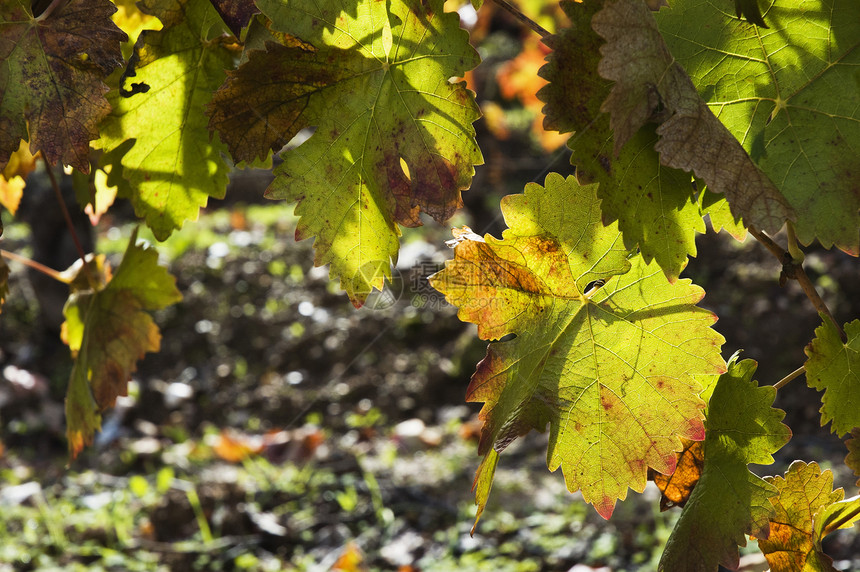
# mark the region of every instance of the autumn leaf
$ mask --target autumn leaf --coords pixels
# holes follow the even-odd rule
[[[705,420],[704,468],[700,479],[692,493],[667,544],[659,565],[659,570],[697,572],[713,572],[719,564],[731,569],[737,569],[739,560],[738,547],[746,544],[745,534],[761,539],[768,537],[770,519],[775,513],[769,499],[778,494],[778,489],[747,470],[749,463],[773,464],[772,455],[790,439],[791,432],[781,421],[785,413],[771,407],[776,393],[771,386],[760,387],[751,379],[757,366],[753,360],[737,361],[733,358],[729,363],[729,371],[721,376],[709,401]]]
[[[89,141],[99,137],[97,123],[110,112],[110,106],[104,95],[109,89],[102,80],[123,63],[120,44],[127,36],[111,22],[110,17],[117,9],[107,0],[70,0],[45,19],[35,19],[30,10],[30,0],[0,0],[0,87],[0,170],[4,169],[10,157],[18,148],[21,140],[28,140],[33,153],[40,151],[51,165],[61,162],[85,172],[89,172]]]
[[[84,446],[91,443],[94,433],[100,426],[99,411],[112,406],[119,395],[127,395],[127,383],[130,375],[136,368],[136,363],[145,353],[158,351],[161,337],[158,329],[148,312],[168,306],[180,300],[181,296],[175,285],[175,279],[162,267],[158,266],[157,253],[152,249],[137,245],[135,231],[117,271],[105,286],[99,289],[74,287],[64,310],[66,321],[63,326],[65,340],[76,358],[66,399],[67,432],[71,456],[76,456]]]
[[[860,59],[860,3],[855,0],[811,0],[800,7],[795,0],[769,0],[766,16],[770,29],[764,30],[737,19],[725,3],[694,0],[675,0],[655,16],[674,59],[687,70],[703,99],[750,155],[753,161],[778,187],[797,215],[795,226],[798,238],[806,244],[817,238],[826,248],[834,244],[853,255],[860,253],[860,193],[860,154],[860,90],[856,89],[856,72]],[[708,22],[708,26],[691,26],[690,22]]]
[[[430,283],[457,307],[459,319],[477,324],[479,337],[493,341],[514,333],[515,339],[490,344],[485,358],[478,366],[467,391],[468,401],[486,402],[481,414],[484,424],[478,452],[486,456],[476,480],[476,490],[488,492],[495,464],[494,456],[520,435],[550,426],[548,464],[551,471],[561,467],[570,491],[582,490],[583,497],[608,519],[617,499],[626,497],[627,489],[644,490],[648,466],[666,474],[674,471],[680,437],[702,439],[700,387],[693,375],[722,372],[725,365],[718,352],[723,338],[710,328],[716,317],[695,306],[704,293],[685,279],[669,285],[656,264],[647,264],[637,255],[628,255],[616,225],[603,226],[595,185],[581,187],[574,178],[549,175],[545,187],[529,184],[524,194],[505,197],[501,204],[508,226],[501,241],[488,235],[484,241],[464,240],[455,246],[455,257]]]
[[[676,467],[673,473],[669,475],[649,471],[649,479],[653,481],[661,493],[660,510],[664,511],[673,507],[684,507],[689,497],[701,476],[704,460],[704,449],[702,441],[693,441],[686,439],[682,439],[683,448],[678,454]]]
[[[567,144],[573,151],[571,162],[576,165],[579,182],[599,182],[598,193],[605,223],[617,221],[628,249],[639,248],[646,262],[656,260],[669,280],[676,280],[687,263],[687,257],[696,255],[695,235],[706,231],[702,215],[693,195],[690,174],[661,165],[654,145],[657,139],[653,127],[640,131],[616,156],[613,150],[613,137],[608,115],[600,111],[601,105],[610,92],[612,84],[598,75],[599,48],[604,42],[591,28],[591,18],[600,7],[600,2],[581,3],[563,2],[563,6],[574,26],[544,40],[553,50],[539,75],[551,82],[537,93],[538,97],[546,103],[544,128],[564,133],[575,132]]]
[[[610,114],[616,154],[646,122],[658,123],[656,147],[662,164],[692,172],[707,184],[711,191],[725,195],[735,215],[743,218],[747,224],[775,232],[781,228],[786,220],[795,218],[792,208],[767,176],[757,168],[738,141],[710,110],[700,97],[685,70],[675,62],[658,29],[652,13],[640,0],[609,0],[601,11],[594,16],[591,27],[607,41],[601,49],[602,57],[598,69],[601,76],[615,82],[601,109]]]
[[[825,392],[822,398],[821,419],[821,426],[832,420],[832,431],[840,436],[851,431],[855,427],[860,427],[860,319],[844,325],[848,341],[843,343],[835,326],[826,317],[822,315],[822,325],[815,330],[816,338],[804,349],[808,357],[805,366],[808,386]]]
[[[759,539],[759,547],[764,554],[772,570],[823,571],[835,571],[831,559],[820,550],[820,538],[816,538],[813,523],[815,515],[835,502],[843,500],[843,489],[833,490],[833,475],[831,471],[822,471],[816,463],[807,464],[801,461],[794,461],[784,477],[765,477],[766,481],[776,486],[780,494],[770,499],[776,511],[770,522],[770,533],[766,539]]]
[[[19,207],[28,175],[35,169],[36,156],[31,154],[27,142],[21,141],[18,149],[10,157],[4,169],[0,171],[0,204],[14,215]]]
[[[313,126],[317,129],[307,142],[282,154],[283,162],[265,196],[298,202],[296,240],[315,237],[316,265],[331,264],[331,277],[337,277],[355,305],[361,305],[373,287],[381,288],[398,253],[400,226],[420,226],[419,212],[425,212],[440,222],[448,219],[461,204],[460,192],[469,186],[475,165],[482,161],[471,124],[480,116],[471,93],[460,83],[448,82],[479,62],[455,13],[445,13],[441,1],[398,0],[388,3],[365,1],[358,4],[359,17],[344,13],[342,2],[292,2],[287,5],[275,0],[265,0],[257,3],[276,30],[293,35],[287,46],[268,42],[265,51],[250,52],[248,61],[230,75],[210,105],[211,127],[216,128],[238,161],[267,156],[270,150],[278,150],[302,128]]]
[[[114,109],[102,126],[103,136],[98,145],[110,153],[132,138],[136,141],[121,159],[122,175],[132,186],[131,200],[138,216],[143,217],[158,240],[164,240],[187,220],[196,220],[200,208],[206,205],[209,197],[222,198],[226,190],[228,167],[222,156],[227,148],[209,134],[204,108],[225,76],[225,69],[233,66],[233,52],[222,40],[223,22],[207,0],[146,0],[140,6],[145,13],[159,16],[165,27],[161,30],[146,30],[140,34],[133,57],[119,90],[113,91],[108,95]]]

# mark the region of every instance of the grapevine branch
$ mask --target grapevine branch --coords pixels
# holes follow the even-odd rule
[[[492,0],[498,5],[507,11],[523,24],[539,34],[542,38],[546,38],[552,34],[544,28],[524,14],[520,9],[506,0]]]
[[[825,315],[832,323],[838,331],[843,342],[847,342],[847,337],[842,328],[820,296],[802,266],[802,259],[798,260],[776,243],[764,232],[753,226],[749,226],[748,229],[751,235],[762,244],[784,264],[780,278],[780,285],[784,285],[789,278],[797,281],[803,291],[819,313]],[[791,236],[793,237],[793,228]]]
[[[47,275],[56,280],[67,284],[70,283],[70,279],[66,278],[58,271],[44,265],[31,259],[24,257],[12,252],[0,249],[0,256],[9,260],[15,261]]]
[[[48,176],[50,180],[70,234],[82,263],[84,273],[91,288],[95,289],[97,284],[93,278],[89,270],[86,259],[86,254],[75,231],[73,223],[55,176],[51,165],[43,158]]]
[[[805,373],[805,367],[801,366],[774,384],[773,386],[776,390],[780,389],[796,378]]]

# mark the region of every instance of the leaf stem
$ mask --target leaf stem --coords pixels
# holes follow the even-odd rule
[[[776,390],[780,389],[796,378],[805,373],[805,366],[801,366],[801,367],[795,370],[774,384],[773,386]]]
[[[75,231],[73,223],[55,176],[52,167],[43,156],[46,169],[68,229],[82,263],[84,273],[91,288],[96,289],[97,283],[93,278],[89,270],[86,259],[86,254]]]
[[[794,261],[801,263],[805,260],[805,256],[802,250],[799,248],[793,223],[791,221],[787,221],[786,225],[787,233],[787,243],[788,251],[791,255]]]
[[[71,283],[71,279],[63,276],[60,272],[28,258],[6,250],[0,249],[0,255],[4,258],[18,262],[22,264],[49,276],[60,282],[67,284]]]
[[[35,18],[36,21],[42,21],[47,19],[55,12],[58,7],[66,2],[66,0],[52,0],[52,2],[46,7],[44,11]]]
[[[522,23],[537,33],[543,38],[546,38],[552,34],[527,16],[516,6],[505,0],[492,0],[499,6],[506,10]]]
[[[826,316],[832,323],[839,333],[843,343],[847,342],[847,337],[842,328],[820,296],[802,266],[803,258],[801,251],[799,260],[772,240],[767,234],[753,226],[749,226],[748,229],[751,235],[766,247],[784,265],[780,278],[780,285],[784,285],[788,279],[795,279],[815,308],[819,313]],[[790,241],[794,238],[793,228],[789,225]],[[798,248],[795,239],[793,247]]]

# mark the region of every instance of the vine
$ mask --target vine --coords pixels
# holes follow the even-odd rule
[[[860,320],[839,324],[804,271],[802,248],[816,240],[856,256],[860,251],[860,156],[860,99],[854,75],[860,60],[860,5],[853,0],[735,0],[733,14],[729,0],[597,0],[562,3],[572,26],[552,34],[506,0],[493,0],[539,36],[551,51],[539,75],[549,83],[539,91],[546,129],[573,134],[569,141],[576,177],[554,174],[501,201],[507,227],[501,239],[455,230],[455,258],[430,280],[490,344],[467,389],[467,400],[484,403],[475,490],[479,518],[485,507],[500,455],[512,441],[532,430],[549,431],[547,463],[607,519],[630,489],[641,493],[650,475],[665,494],[675,481],[693,484],[661,504],[684,506],[659,566],[666,570],[715,570],[718,564],[735,568],[747,535],[756,538],[773,570],[833,569],[820,544],[823,536],[860,520],[860,497],[832,490],[832,474],[814,463],[794,462],[784,476],[759,478],[746,466],[769,463],[791,436],[773,396],[801,374],[822,394],[821,421],[841,436],[852,433],[846,463],[860,475],[857,446],[860,424]],[[296,203],[296,240],[314,237],[315,265],[325,265],[357,308],[391,276],[402,227],[420,227],[423,212],[441,224],[455,214],[482,158],[473,126],[481,111],[461,78],[481,61],[459,19],[442,0],[325,1],[143,0],[137,9],[105,0],[55,0],[35,15],[30,0],[2,0],[0,6],[0,165],[8,179],[32,169],[32,154],[40,154],[61,208],[65,208],[53,170],[61,163],[85,175],[101,169],[160,241],[196,217],[210,197],[223,198],[232,165],[268,166],[276,152],[282,160],[265,197]],[[88,445],[143,354],[159,349],[160,333],[149,313],[180,300],[175,281],[134,234],[115,273],[100,256],[87,257],[64,210],[82,264],[62,274],[9,252],[0,253],[70,285],[63,336],[75,359],[66,400],[67,433],[72,457]],[[722,336],[712,328],[716,315],[697,306],[705,292],[680,276],[707,220],[739,239],[748,232],[783,264],[779,284],[795,279],[822,318],[803,365],[770,387],[754,382],[755,362],[721,357]],[[286,146],[307,127],[316,130],[301,146]],[[5,298],[8,268],[2,263],[0,299]],[[770,237],[785,226],[785,249]],[[95,206],[97,189],[79,200]]]

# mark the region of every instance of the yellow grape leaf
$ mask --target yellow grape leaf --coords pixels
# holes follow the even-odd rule
[[[455,259],[429,281],[457,307],[459,319],[477,324],[479,336],[492,341],[514,333],[515,339],[491,343],[467,390],[467,400],[485,402],[481,415],[484,425],[478,452],[486,457],[476,478],[476,495],[480,512],[486,499],[498,455],[513,440],[533,429],[542,431],[551,425],[547,462],[551,471],[561,467],[569,490],[579,490],[604,518],[611,516],[616,500],[625,498],[628,489],[644,490],[648,466],[667,474],[674,470],[681,437],[703,439],[701,388],[694,375],[723,372],[725,365],[718,351],[723,338],[711,329],[715,316],[695,306],[704,292],[685,279],[669,284],[656,264],[649,264],[624,249],[617,225],[603,226],[596,185],[580,186],[573,177],[547,176],[545,188],[531,183],[522,195],[505,196],[501,205],[508,227],[501,240],[488,236],[479,241],[462,236],[455,248]]]
[[[694,441],[682,438],[683,449],[679,452],[675,470],[672,474],[668,475],[649,471],[649,477],[655,484],[661,492],[660,510],[664,511],[673,507],[684,507],[688,499],[701,476],[704,464],[704,446],[702,441]]]
[[[780,495],[770,498],[776,512],[770,519],[770,530],[767,539],[759,539],[759,546],[773,570],[786,570],[810,572],[835,571],[830,558],[820,551],[820,538],[816,538],[813,525],[814,518],[818,512],[843,498],[843,489],[833,490],[833,475],[830,470],[822,472],[818,464],[795,461],[789,468],[784,477],[765,477],[766,481],[776,486]]]
[[[148,312],[166,307],[180,300],[181,296],[175,285],[175,279],[159,266],[155,250],[137,245],[135,231],[117,271],[105,286],[94,288],[74,287],[65,308],[64,339],[76,357],[66,400],[67,429],[70,451],[74,458],[85,445],[91,443],[94,433],[100,426],[100,411],[113,405],[118,395],[127,395],[127,383],[130,375],[136,368],[136,362],[147,352],[159,351],[160,343],[160,332]],[[83,281],[86,275],[81,271],[78,275]]]

